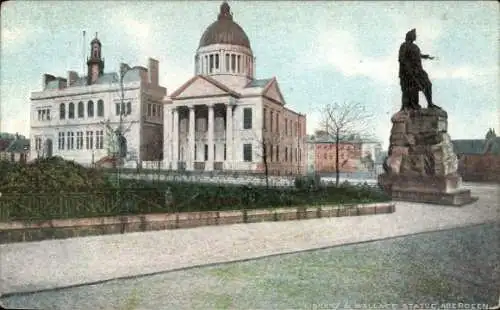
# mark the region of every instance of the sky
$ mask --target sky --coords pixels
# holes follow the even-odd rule
[[[408,30],[417,28],[417,44],[424,53],[437,56],[436,60],[423,62],[432,82],[434,101],[448,112],[448,129],[452,139],[482,139],[490,127],[500,134],[499,85],[499,7],[495,1],[389,1],[348,1],[228,1],[235,21],[244,29],[249,38],[256,61],[256,78],[276,77],[288,107],[307,115],[307,131],[312,134],[321,120],[321,107],[332,102],[360,102],[373,117],[372,133],[387,147],[391,125],[390,118],[401,106],[397,54]],[[0,75],[1,131],[29,135],[29,118],[30,92],[41,90],[42,75],[46,73],[65,77],[68,70],[84,72],[84,49],[89,53],[90,43],[96,32],[103,45],[106,72],[117,71],[120,63],[147,66],[148,56],[160,60],[160,82],[171,93],[194,75],[194,56],[202,33],[217,17],[221,1],[108,1],[11,1],[1,5],[1,40]],[[84,43],[82,34],[84,29],[88,35]],[[425,99],[421,95],[420,102],[426,107]]]

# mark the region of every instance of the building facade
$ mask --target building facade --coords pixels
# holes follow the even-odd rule
[[[339,148],[339,171],[343,173],[366,172],[374,170],[376,165],[381,159],[381,146],[380,142],[367,139],[363,139],[357,136],[349,136],[340,139]],[[309,153],[308,156],[310,159],[309,165],[312,166],[308,170],[320,173],[332,173],[336,172],[336,153],[337,151],[335,139],[324,134],[317,134],[319,135],[310,136],[307,141]]]
[[[255,78],[255,59],[248,37],[241,27],[234,21],[229,5],[225,2],[220,7],[218,19],[207,28],[201,38],[194,58],[195,76],[166,98],[164,104],[165,127],[164,162],[165,166],[175,170],[180,169],[205,171],[222,170],[245,171],[264,171],[266,162],[270,174],[291,174],[304,173],[307,159],[305,150],[306,116],[287,108],[276,78],[260,79]]]
[[[29,145],[29,139],[24,138],[26,137],[17,134],[0,133],[0,161],[6,161],[13,162],[26,163],[29,159],[30,148]]]
[[[31,93],[31,109],[30,114],[31,122],[30,139],[31,143],[30,158],[58,156],[86,165],[92,164],[104,157],[116,154],[115,131],[120,128],[126,140],[127,156],[143,160],[161,160],[163,149],[163,100],[167,89],[159,85],[158,72],[159,62],[149,58],[148,68],[137,66],[131,68],[125,64],[120,64],[120,72],[104,73],[104,59],[102,55],[102,45],[96,35],[90,44],[90,56],[87,60],[87,75],[80,77],[75,71],[69,71],[66,78],[58,77],[47,74],[43,74],[42,91]]]

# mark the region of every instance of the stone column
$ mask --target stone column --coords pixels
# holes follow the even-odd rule
[[[178,169],[179,153],[179,115],[178,108],[174,107],[173,110],[173,128],[172,147],[171,151],[172,157],[172,167],[175,171],[176,170]]]
[[[170,155],[170,149],[172,145],[171,140],[172,131],[170,129],[172,126],[172,113],[171,109],[167,106],[165,106],[163,114],[164,120],[164,133],[163,140],[164,138],[163,149],[164,166],[167,168],[169,163],[172,159]]]
[[[226,161],[225,163],[226,169],[232,169],[233,153],[232,155],[233,145],[233,118],[232,107],[229,103],[227,106],[226,115],[226,142],[225,140],[226,147]]]
[[[194,160],[195,138],[195,107],[190,105],[189,110],[189,119],[188,140],[188,146],[187,151],[186,162],[187,170],[194,170]]]
[[[208,105],[208,128],[207,133],[208,155],[208,160],[206,163],[205,170],[208,171],[213,171],[214,165],[214,143],[213,139],[214,135],[214,106],[212,105]]]

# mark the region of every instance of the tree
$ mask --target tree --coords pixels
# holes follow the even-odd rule
[[[266,131],[262,131],[262,136],[257,140],[259,144],[259,148],[256,152],[257,156],[261,158],[264,167],[264,171],[266,183],[266,187],[269,188],[269,162],[272,161],[273,156],[277,156],[273,151],[276,146],[280,147],[281,143],[286,136],[278,132],[278,133]]]
[[[339,164],[339,147],[341,140],[345,140],[347,138],[356,136],[368,136],[371,134],[367,131],[372,128],[370,128],[369,124],[372,117],[366,110],[364,106],[359,103],[353,103],[346,102],[342,103],[327,104],[320,109],[321,117],[320,128],[321,132],[334,139],[335,143],[336,158],[335,159],[336,185],[337,187],[339,184],[340,173]]]

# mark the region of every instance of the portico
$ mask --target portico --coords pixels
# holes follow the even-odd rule
[[[234,105],[229,98],[227,98],[208,103],[204,102],[195,103],[197,102],[183,104],[181,103],[172,104],[166,113],[168,117],[165,120],[167,126],[171,126],[171,135],[167,137],[168,145],[173,146],[167,151],[166,158],[173,170],[208,171],[228,169],[231,165],[233,158],[233,109]]]

